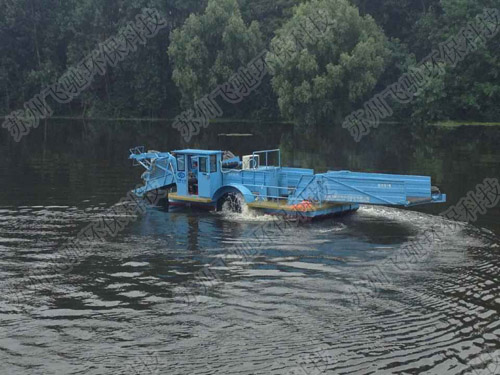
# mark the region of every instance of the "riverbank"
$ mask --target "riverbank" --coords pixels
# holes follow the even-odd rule
[[[442,122],[437,122],[432,124],[433,126],[446,127],[450,127],[471,126],[500,126],[500,122],[466,122],[446,121],[440,121]]]

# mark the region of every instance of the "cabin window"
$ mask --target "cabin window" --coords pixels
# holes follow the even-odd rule
[[[217,172],[217,155],[211,155],[210,158],[210,172],[212,173]]]
[[[185,160],[184,155],[177,155],[177,170],[180,171],[185,171]]]
[[[207,172],[207,161],[206,157],[200,157],[199,160],[199,171],[205,173]]]

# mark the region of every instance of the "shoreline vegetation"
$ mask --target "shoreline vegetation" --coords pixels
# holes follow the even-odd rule
[[[434,126],[450,128],[454,128],[464,126],[475,126],[479,127],[486,126],[500,126],[500,122],[490,122],[470,121],[442,121],[431,124]]]
[[[310,130],[338,127],[353,110],[363,108],[374,94],[394,83],[433,50],[454,58],[451,65],[440,62],[440,74],[432,77],[423,91],[410,103],[395,105],[385,124],[412,123],[437,124],[443,127],[476,125],[495,126],[500,118],[500,86],[497,75],[500,68],[500,50],[499,25],[492,22],[499,13],[488,0],[439,1],[381,0],[184,0],[166,1],[124,0],[120,2],[102,2],[90,0],[76,2],[12,0],[0,16],[0,51],[0,111],[8,115],[28,107],[43,123],[46,113],[61,114],[51,118],[111,121],[169,121],[201,106],[210,104],[215,86],[226,95],[217,113],[224,111],[214,123],[290,123]],[[447,41],[462,31],[475,43],[470,53],[464,56],[453,55]],[[150,28],[150,38],[137,39],[145,29],[139,22],[142,7],[148,7],[161,17]],[[249,74],[248,67],[260,55],[272,74]],[[47,103],[53,110],[38,108],[41,90],[48,87],[55,88]],[[102,69],[93,68],[89,76],[74,68],[87,58]],[[464,29],[488,10],[491,14],[490,21],[483,19],[478,30]],[[132,24],[137,27],[136,39],[131,38],[128,28]],[[79,86],[86,88],[78,95],[73,94]],[[123,54],[124,48],[132,43],[134,47]]]

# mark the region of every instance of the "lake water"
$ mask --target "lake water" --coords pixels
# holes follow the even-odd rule
[[[138,145],[165,151],[186,147],[175,130],[163,122],[87,122],[55,120],[35,130],[18,144],[8,139],[5,130],[0,135],[1,162],[0,171],[0,374],[391,374],[500,374],[500,209],[493,207],[471,224],[447,225],[438,215],[486,179],[500,177],[500,133],[497,127],[426,128],[416,129],[406,125],[381,125],[358,144],[343,129],[312,134],[285,124],[213,123],[188,145],[193,147],[229,150],[240,155],[259,149],[281,148],[283,165],[314,168],[319,172],[334,169],[429,175],[448,197],[448,203],[413,209],[363,207],[353,215],[313,223],[277,225],[273,218],[251,214],[212,213],[183,209],[150,209],[114,236],[87,244],[89,250],[68,273],[57,273],[50,267],[60,248],[117,203],[140,181],[141,169],[130,166],[128,148]],[[404,258],[405,250],[416,243],[421,250],[416,258]],[[204,281],[197,277],[209,264],[215,277]],[[39,284],[28,281],[33,269],[47,281]],[[249,256],[234,250],[244,247],[255,250]],[[226,136],[230,133],[250,133],[248,137]],[[265,228],[265,235],[257,239],[255,233]],[[440,233],[429,240],[427,234]]]

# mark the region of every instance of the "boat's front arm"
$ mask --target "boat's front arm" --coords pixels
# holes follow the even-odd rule
[[[133,191],[137,196],[142,197],[148,192],[154,190],[169,187],[176,183],[176,165],[174,156],[167,152],[160,152],[152,151],[144,152],[144,148],[137,147],[130,150],[131,153],[129,157],[131,160],[145,168],[145,172],[141,176],[144,182],[144,186],[138,188]]]

